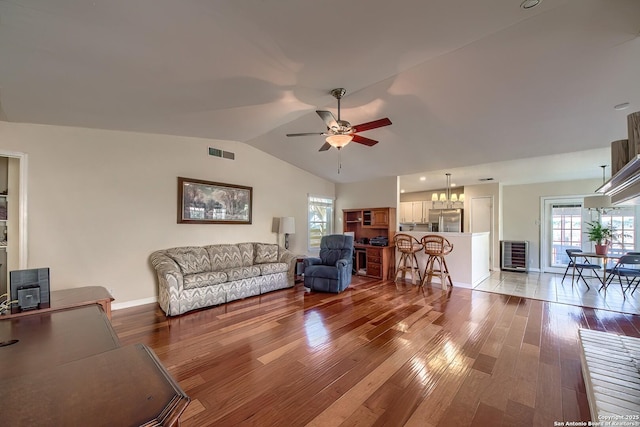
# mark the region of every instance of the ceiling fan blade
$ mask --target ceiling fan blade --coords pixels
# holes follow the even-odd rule
[[[320,152],[329,150],[331,147],[331,145],[327,142],[326,141],[324,145],[323,143],[323,145],[319,150]]]
[[[385,118],[381,119],[369,122],[354,126],[353,127],[355,130],[352,132],[361,132],[374,129],[377,128],[387,126],[392,124],[392,123],[389,118]]]
[[[329,129],[338,127],[337,126],[337,122],[334,116],[330,111],[318,110],[316,112],[321,118]]]
[[[352,141],[358,143],[368,146],[372,146],[378,143],[380,141],[378,141],[364,137],[360,135],[355,134],[353,137]]]
[[[313,132],[311,133],[298,133],[286,134],[287,137],[303,136],[318,135],[325,135],[325,133],[323,132]]]

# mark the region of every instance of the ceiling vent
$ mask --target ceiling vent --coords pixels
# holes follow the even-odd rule
[[[492,181],[495,179],[492,177],[488,177],[486,178],[480,178],[479,181],[483,182]]]

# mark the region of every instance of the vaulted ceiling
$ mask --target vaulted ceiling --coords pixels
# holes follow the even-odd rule
[[[539,6],[524,11],[519,0],[341,0],[219,0],[215,1],[121,0],[0,0],[0,96],[4,120],[212,138],[245,142],[312,173],[335,182],[352,182],[399,174],[410,192],[432,183],[413,184],[421,174],[432,178],[442,187],[444,170],[454,170],[466,185],[490,173],[499,182],[601,177],[600,164],[608,164],[610,142],[627,137],[626,114],[640,110],[640,0],[543,0]],[[336,101],[328,92],[337,86],[348,89],[342,101],[342,118],[356,124],[388,116],[394,124],[362,134],[381,142],[371,148],[353,142],[340,151],[317,152],[324,142],[323,136],[286,138],[286,133],[321,132],[327,129],[314,110],[327,109],[336,113]],[[628,110],[617,111],[614,105],[629,102]]]

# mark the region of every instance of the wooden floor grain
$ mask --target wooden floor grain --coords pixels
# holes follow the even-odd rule
[[[598,309],[459,288],[444,292],[438,286],[421,289],[410,284],[356,278],[343,294],[308,293],[300,286],[168,319],[155,304],[114,311],[112,322],[123,344],[142,342],[150,346],[193,401],[181,418],[182,426],[403,426],[554,426],[554,422],[589,421],[589,412],[578,352],[578,327],[582,327],[640,337],[640,316]]]

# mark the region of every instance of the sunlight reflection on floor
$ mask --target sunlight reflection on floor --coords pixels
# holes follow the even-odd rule
[[[640,314],[640,290],[633,293],[628,292],[623,296],[620,286],[614,283],[610,285],[607,291],[598,291],[600,283],[597,279],[587,279],[590,287],[588,290],[583,282],[577,282],[572,285],[570,276],[562,282],[562,274],[528,272],[530,273],[517,272],[495,271],[485,280],[473,288],[477,290],[529,298],[587,307],[603,309],[632,314]]]

